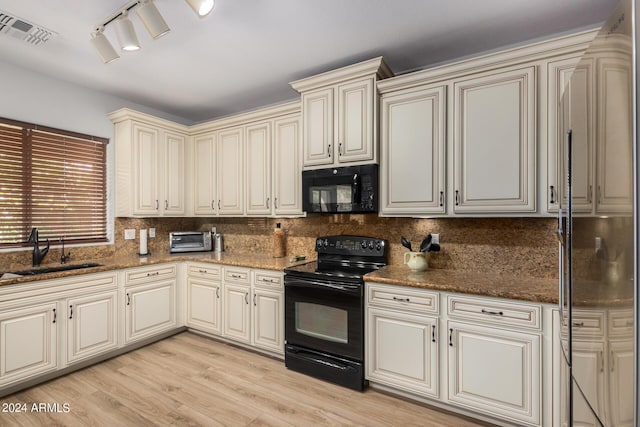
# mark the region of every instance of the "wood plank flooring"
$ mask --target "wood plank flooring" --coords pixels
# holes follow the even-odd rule
[[[283,426],[427,426],[466,427],[488,425],[387,395],[371,389],[361,393],[321,381],[286,369],[283,362],[191,333],[185,332],[121,356],[1,399],[0,404],[26,404],[27,412],[0,412],[0,426]],[[31,411],[34,403],[48,403],[48,411]]]

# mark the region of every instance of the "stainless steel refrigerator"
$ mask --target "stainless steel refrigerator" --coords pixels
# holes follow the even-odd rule
[[[559,145],[560,171],[565,181],[561,191],[558,233],[560,237],[560,343],[562,351],[560,398],[560,417],[562,426],[637,426],[639,421],[637,410],[638,364],[638,174],[636,86],[637,76],[635,46],[637,39],[634,16],[637,12],[633,0],[622,0],[603,26],[578,63],[565,87],[560,107],[559,132],[564,141]]]

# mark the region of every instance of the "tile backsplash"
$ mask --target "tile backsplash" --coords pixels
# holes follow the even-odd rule
[[[310,259],[315,258],[314,246],[316,237],[327,235],[359,235],[386,239],[389,243],[389,264],[401,264],[403,255],[406,250],[400,243],[401,236],[408,238],[416,249],[428,233],[440,233],[441,251],[431,255],[430,268],[437,268],[550,278],[558,277],[558,250],[555,236],[556,220],[552,218],[441,218],[431,219],[385,218],[372,214],[336,214],[332,215],[314,215],[304,218],[151,218],[142,219],[126,218],[115,218],[115,244],[109,245],[70,248],[73,261],[109,257],[116,253],[136,255],[139,248],[139,229],[156,228],[156,238],[149,238],[148,247],[151,253],[166,253],[168,249],[168,232],[173,231],[196,230],[210,230],[213,225],[224,234],[225,251],[272,254],[273,245],[272,233],[278,221],[286,233],[287,256],[305,255]],[[30,251],[0,252],[0,271],[25,267],[31,264],[31,255]],[[58,262],[61,254],[59,248],[53,246],[45,262]],[[124,229],[136,229],[136,240],[124,240]]]

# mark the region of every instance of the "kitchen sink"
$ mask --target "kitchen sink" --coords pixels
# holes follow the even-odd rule
[[[11,274],[22,276],[36,275],[57,272],[67,271],[101,266],[101,264],[95,263],[82,263],[84,264],[67,265],[55,267],[41,268],[37,268],[26,270],[11,272]]]

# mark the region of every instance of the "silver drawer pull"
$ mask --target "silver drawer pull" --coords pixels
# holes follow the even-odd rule
[[[147,275],[145,276],[149,277],[153,276],[157,276],[161,273],[158,271],[151,273],[147,273]]]
[[[408,298],[400,298],[393,296],[393,300],[395,301],[404,302],[410,302],[410,299]]]
[[[203,270],[202,269],[198,270],[200,272],[198,273],[203,273],[205,274],[209,272],[207,270]]]
[[[229,275],[233,278],[242,278],[242,275],[235,274],[231,274]]]
[[[491,315],[495,315],[502,316],[505,314],[501,311],[497,312],[495,311],[491,311],[483,309],[480,311],[485,314]]]
[[[279,283],[279,281],[275,279],[262,278],[261,281],[269,283]]]
[[[576,327],[582,327],[586,324],[583,322],[573,322],[573,326]]]

